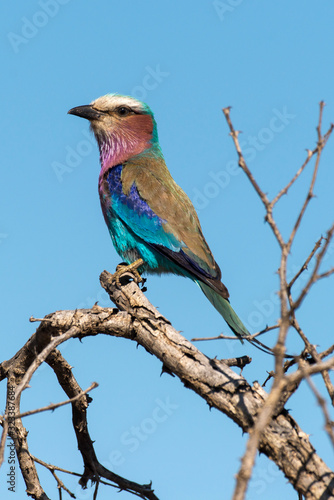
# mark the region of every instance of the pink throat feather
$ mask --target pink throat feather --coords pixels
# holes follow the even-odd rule
[[[101,169],[99,177],[99,190],[101,195],[103,183],[103,179],[106,172],[111,168],[122,163],[152,147],[152,143],[145,138],[138,137],[125,137],[119,134],[110,135],[101,137],[97,137],[98,145],[99,145]]]
[[[110,168],[123,163],[131,158],[140,154],[157,146],[159,147],[157,140],[157,136],[154,132],[155,123],[153,117],[149,115],[135,115],[130,117],[122,123],[118,123],[116,127],[108,130],[94,130],[99,147],[101,168],[99,179],[99,190],[101,196],[103,189],[103,179],[105,174]]]
[[[150,143],[137,137],[138,138],[130,137],[124,137],[118,134],[114,134],[107,137],[99,137],[98,141],[100,153],[100,159],[101,167],[104,172],[113,166],[120,164],[133,156],[139,154],[150,147]]]

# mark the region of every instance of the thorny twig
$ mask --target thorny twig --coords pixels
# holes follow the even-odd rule
[[[24,417],[33,415],[41,412],[48,411],[53,411],[58,408],[63,406],[74,402],[82,396],[86,394],[92,390],[98,387],[98,383],[94,382],[88,388],[83,391],[72,398],[62,402],[58,403],[50,404],[47,406],[21,413],[22,414],[15,415],[14,419],[15,418],[22,418]]]
[[[82,477],[82,474],[62,468],[58,466],[52,465],[54,464],[49,464],[36,457],[31,454],[30,453],[31,458],[37,463],[41,465],[51,471],[57,471],[62,472],[69,475],[73,475],[80,478]],[[100,479],[100,483],[114,488],[119,488],[119,486],[102,480],[103,479]]]
[[[234,335],[235,336],[226,336],[222,334],[220,334],[220,335],[212,337],[206,337],[192,338],[191,341],[200,341],[223,340],[234,340],[240,341],[240,339]],[[247,336],[247,340],[251,340],[272,330],[279,328],[279,325],[271,325],[273,326],[268,326],[262,330],[254,334]]]
[[[294,284],[303,272],[308,269],[308,266],[310,262],[321,245],[323,238],[324,237],[320,237],[318,241],[315,244],[311,252],[307,258],[304,263],[296,274],[291,280],[291,281],[287,284],[289,293],[291,289]]]

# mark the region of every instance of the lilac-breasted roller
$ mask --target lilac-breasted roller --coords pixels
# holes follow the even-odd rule
[[[117,94],[108,94],[97,99],[90,104],[73,108],[69,113],[89,120],[99,146],[101,169],[99,177],[99,193],[103,214],[116,250],[123,260],[130,265],[141,258],[143,262],[139,269],[140,272],[153,273],[172,273],[190,278],[197,283],[209,300],[223,317],[231,329],[240,339],[250,334],[229,303],[229,292],[221,280],[221,272],[203,235],[197,214],[189,198],[173,179],[165,163],[158,139],[157,126],[152,112],[148,105],[130,97]]]

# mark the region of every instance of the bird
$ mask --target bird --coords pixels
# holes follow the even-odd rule
[[[246,339],[259,348],[263,347],[270,350],[255,338],[247,339],[249,332],[230,304],[228,290],[222,282],[222,274],[205,239],[195,208],[187,195],[173,179],[166,165],[159,142],[157,127],[153,112],[147,104],[129,96],[113,93],[98,98],[89,104],[72,108],[68,113],[88,120],[97,142],[99,150],[101,167],[98,184],[98,189],[102,210],[114,247],[125,263],[140,273],[157,274],[171,273],[191,279],[198,285],[206,297],[221,315],[235,335],[242,341]]]

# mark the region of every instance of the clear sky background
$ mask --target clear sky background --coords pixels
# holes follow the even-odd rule
[[[152,2],[65,0],[15,1],[1,6],[1,181],[0,185],[1,319],[1,359],[8,359],[22,346],[37,327],[28,321],[30,316],[41,317],[55,310],[111,305],[98,283],[101,270],[113,271],[120,260],[114,250],[100,210],[97,188],[99,170],[98,151],[86,121],[66,114],[69,109],[113,91],[143,99],[155,112],[162,149],[172,175],[188,194],[198,210],[203,230],[222,272],[233,306],[253,332],[276,322],[279,250],[264,219],[264,208],[242,172],[236,169],[236,156],[221,109],[231,104],[234,127],[243,131],[242,142],[249,165],[264,190],[272,197],[293,175],[305,158],[305,149],[315,146],[319,100],[326,100],[324,127],[334,120],[333,22],[334,4],[327,1],[245,1],[205,2],[198,0]],[[72,340],[61,348],[82,388],[98,382],[88,414],[90,431],[100,461],[118,474],[144,484],[151,480],[159,499],[230,499],[247,438],[233,422],[209,406],[174,377],[160,376],[161,363],[132,342],[100,336],[82,341]],[[167,276],[149,278],[147,296],[186,338],[230,333],[226,325],[192,281]],[[83,469],[71,422],[71,409],[67,407],[25,419],[31,452],[43,460],[80,473]],[[333,220],[333,142],[326,147],[312,203],[291,255],[289,273],[298,269],[314,244]],[[333,343],[332,309],[333,279],[317,284],[297,316],[311,341],[324,348]],[[305,384],[288,403],[291,412],[329,466],[333,467],[333,451],[323,429],[323,416]],[[246,499],[296,499],[296,494],[273,463],[263,456],[258,458]],[[249,354],[254,362],[243,371],[248,380],[263,382],[274,361],[247,344],[220,341],[198,344],[209,356],[228,357]],[[23,411],[66,399],[49,367],[42,366],[21,399]],[[302,203],[312,171],[308,168],[298,185],[282,200],[275,213],[286,236]],[[16,497],[7,491],[4,479],[9,467],[6,462],[1,471],[0,497],[25,498],[23,480],[18,476]],[[93,488],[82,492],[75,477],[61,476],[79,500],[93,499]],[[56,485],[50,473],[39,466],[40,480],[50,498],[57,498]],[[131,498],[129,494],[101,486],[98,499]],[[301,345],[291,331],[289,350],[296,353]],[[274,345],[276,333],[266,335],[266,343]],[[141,427],[141,439],[133,437],[135,427]],[[333,265],[333,246],[325,266]],[[157,407],[166,418],[156,421]],[[4,386],[0,394],[4,406]]]

